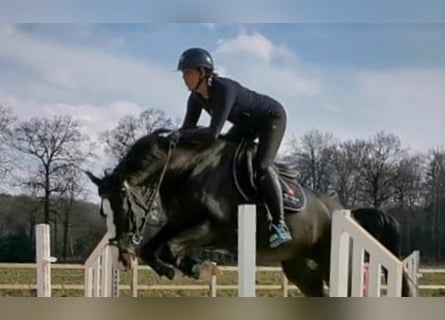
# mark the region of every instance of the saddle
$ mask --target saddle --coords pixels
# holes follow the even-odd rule
[[[238,146],[233,161],[233,176],[237,189],[246,201],[259,201],[259,196],[255,181],[255,172],[253,163],[255,158],[257,146],[255,143],[243,141]],[[285,214],[294,213],[304,210],[306,203],[306,196],[303,188],[297,180],[299,175],[296,161],[277,161],[273,163],[272,168],[278,176],[282,190],[283,202]]]

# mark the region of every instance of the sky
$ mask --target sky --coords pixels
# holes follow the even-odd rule
[[[300,136],[312,129],[329,132],[341,140],[370,137],[381,130],[398,136],[404,146],[416,151],[424,151],[445,144],[444,120],[445,82],[445,24],[425,23],[305,23],[278,24],[155,23],[2,23],[0,29],[0,104],[11,109],[22,119],[38,116],[70,115],[82,121],[86,131],[93,138],[105,130],[115,127],[119,119],[126,115],[137,115],[147,108],[162,109],[169,117],[181,119],[184,115],[188,93],[179,74],[175,70],[180,53],[189,47],[199,46],[208,49],[213,55],[218,74],[232,78],[249,88],[272,96],[284,105],[288,114],[287,138]],[[203,115],[199,124],[207,126],[209,118]]]
[[[445,17],[445,3],[441,0],[359,0],[275,0],[271,1],[259,0],[227,0],[218,2],[205,0],[192,0],[184,1],[180,0],[160,1],[132,0],[131,2],[114,0],[16,0],[12,1],[0,0],[0,20],[4,22],[142,22],[150,21],[157,22],[231,22],[314,22],[318,23],[333,22],[365,22],[380,23],[384,22],[407,23],[443,22]]]

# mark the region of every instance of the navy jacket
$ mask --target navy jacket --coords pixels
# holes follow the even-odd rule
[[[267,95],[261,94],[242,86],[241,84],[228,78],[214,76],[209,89],[209,99],[207,100],[198,94],[192,92],[188,98],[186,115],[181,128],[183,138],[187,140],[210,141],[216,140],[220,133],[226,121],[230,122],[234,125],[246,131],[257,128],[261,128],[261,124],[266,122],[270,118],[278,117],[285,111],[280,103]],[[211,121],[209,127],[197,128],[196,126],[203,109],[211,116]]]

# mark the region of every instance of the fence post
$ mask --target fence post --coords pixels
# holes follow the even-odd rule
[[[349,252],[349,242],[350,238],[348,234],[344,232],[342,224],[342,216],[350,216],[350,211],[346,210],[337,210],[333,212],[332,224],[331,247],[331,256],[330,279],[330,297],[338,297],[347,296],[348,284],[348,274]]]
[[[138,273],[139,267],[137,259],[136,260],[134,266],[131,271],[132,275],[131,285],[132,297],[138,297]]]
[[[48,224],[39,224],[35,226],[36,236],[36,258],[37,292],[37,297],[51,297],[51,263],[56,262],[56,258],[51,257],[50,232],[50,228]]]
[[[256,297],[256,282],[255,284],[256,276],[256,209],[255,205],[240,205],[238,209],[238,297]]]
[[[216,262],[211,262],[211,267],[209,283],[209,289],[210,297],[217,297],[217,274],[218,270]]]
[[[282,272],[281,275],[282,289],[283,297],[288,297],[288,280],[284,272]]]

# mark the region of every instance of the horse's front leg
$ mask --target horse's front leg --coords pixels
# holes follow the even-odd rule
[[[185,275],[191,277],[195,279],[200,279],[200,266],[201,262],[185,254],[178,254],[176,248],[174,253],[173,253],[169,244],[163,244],[160,249],[159,254],[159,258],[163,261],[172,265],[182,272]]]
[[[171,239],[177,234],[177,229],[167,223],[142,247],[140,251],[140,255],[141,259],[145,261],[160,277],[165,276],[172,281],[175,275],[175,269],[173,265],[162,260],[162,259],[159,255],[160,250],[162,249],[162,245],[166,243]]]
[[[187,248],[198,247],[202,247],[211,244],[215,237],[215,233],[211,226],[210,222],[205,222],[185,230],[171,240],[163,250],[165,255],[167,255],[175,262],[175,266],[185,275],[199,280],[201,273],[201,262],[186,255],[184,253]]]

